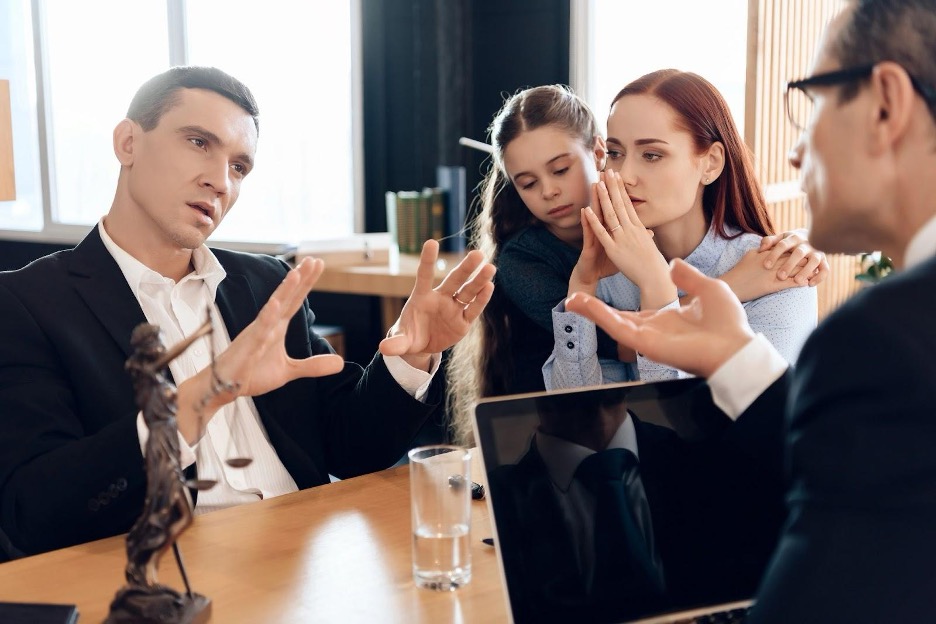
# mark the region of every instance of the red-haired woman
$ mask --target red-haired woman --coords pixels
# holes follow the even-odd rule
[[[595,293],[599,279],[615,308],[651,310],[679,304],[677,289],[669,277],[668,261],[681,257],[707,275],[717,278],[736,265],[747,251],[761,247],[762,237],[774,233],[762,191],[754,174],[750,155],[738,132],[723,97],[712,84],[695,74],[669,69],[650,73],[625,86],[613,101],[607,125],[607,166],[593,190],[592,206],[583,210],[582,226],[584,231],[582,252],[570,279],[569,290]],[[543,368],[547,388],[596,385],[617,377],[609,368],[620,364],[603,358],[599,363],[595,324],[564,309],[562,302],[553,310],[554,350]],[[778,290],[744,303],[751,326],[773,345],[793,364],[806,338],[817,322],[817,296],[813,288],[785,288],[777,279]],[[635,355],[641,381],[680,377],[682,372]],[[591,208],[600,205],[600,216]]]

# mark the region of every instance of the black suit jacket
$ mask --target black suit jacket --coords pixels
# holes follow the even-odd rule
[[[47,256],[18,271],[0,274],[0,546],[6,541],[13,554],[35,553],[128,531],[142,509],[145,485],[142,455],[136,429],[136,407],[130,378],[124,369],[132,329],[146,319],[125,278],[95,229],[74,249]],[[441,401],[441,379],[435,380],[425,403],[414,400],[394,381],[378,353],[366,369],[348,362],[340,373],[328,377],[298,380],[254,399],[271,444],[300,489],[327,483],[329,473],[344,478],[387,467],[400,457],[422,423]],[[213,250],[228,274],[218,288],[216,300],[232,340],[250,323],[289,269],[272,257]],[[314,316],[306,302],[290,323],[285,340],[288,353],[296,358],[331,352],[327,343],[310,329]]]
[[[915,268],[892,276],[855,296],[819,325],[804,347],[795,372],[788,372],[752,405],[746,413],[764,414],[788,408],[788,452],[791,480],[789,490],[789,520],[761,588],[751,621],[758,624],[788,622],[936,622],[936,299],[936,257]]]
[[[776,444],[779,421],[765,418],[737,422],[706,441],[688,443],[678,438],[671,430],[634,419],[643,482],[651,512],[655,539],[666,577],[667,593],[664,602],[627,600],[624,593],[601,605],[588,599],[571,538],[546,469],[534,443],[518,464],[500,466],[489,473],[490,492],[512,607],[517,622],[609,622],[632,619],[652,612],[752,597],[773,549],[783,520],[782,483],[778,477]]]

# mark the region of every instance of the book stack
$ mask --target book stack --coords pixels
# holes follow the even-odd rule
[[[463,251],[465,247],[465,173],[463,167],[439,167],[437,171],[437,186],[424,188],[420,191],[389,191],[385,194],[387,222],[391,245],[396,245],[401,253],[419,254],[426,239],[439,240],[442,251]]]
[[[412,253],[417,240],[416,215],[419,193],[414,191],[389,192],[385,194],[386,201],[387,221],[388,231],[390,235],[391,245],[396,245],[401,253]]]

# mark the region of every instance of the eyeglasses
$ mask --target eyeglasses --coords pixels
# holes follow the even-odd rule
[[[785,105],[788,118],[794,127],[801,131],[805,129],[812,115],[813,101],[813,95],[806,90],[810,87],[839,85],[869,77],[877,63],[864,65],[817,74],[807,78],[787,83],[785,93]],[[911,75],[910,79],[913,87],[928,104],[932,108],[936,102],[936,90],[922,83]]]

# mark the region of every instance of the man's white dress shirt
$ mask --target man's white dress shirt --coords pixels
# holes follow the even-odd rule
[[[218,481],[213,488],[199,493],[195,510],[197,514],[297,491],[297,486],[271,445],[252,397],[239,397],[213,414],[205,429],[203,437],[192,447],[179,435],[181,465],[184,470],[197,461],[198,478]],[[198,340],[168,365],[174,381],[177,386],[211,364],[212,340],[214,353],[220,355],[232,342],[215,302],[218,286],[226,278],[226,271],[205,244],[193,251],[192,262],[194,270],[177,283],[148,268],[117,245],[107,233],[102,219],[97,225],[104,245],[116,261],[139,303],[148,322],[160,326],[162,341],[168,348],[194,333],[206,321],[209,304],[215,321],[214,332]],[[440,354],[434,354],[430,373],[411,367],[399,357],[384,358],[391,375],[412,396],[423,401],[441,359]],[[141,448],[144,453],[149,432],[141,412],[136,419]],[[244,468],[232,468],[225,461],[236,457],[248,457],[253,461]]]
[[[725,362],[708,380],[711,389],[713,400],[730,418],[736,419],[771,385],[782,376],[789,365],[762,335],[758,334],[755,338]],[[913,237],[907,247],[904,259],[904,269],[910,269],[936,254],[936,217],[933,217],[922,226]]]

